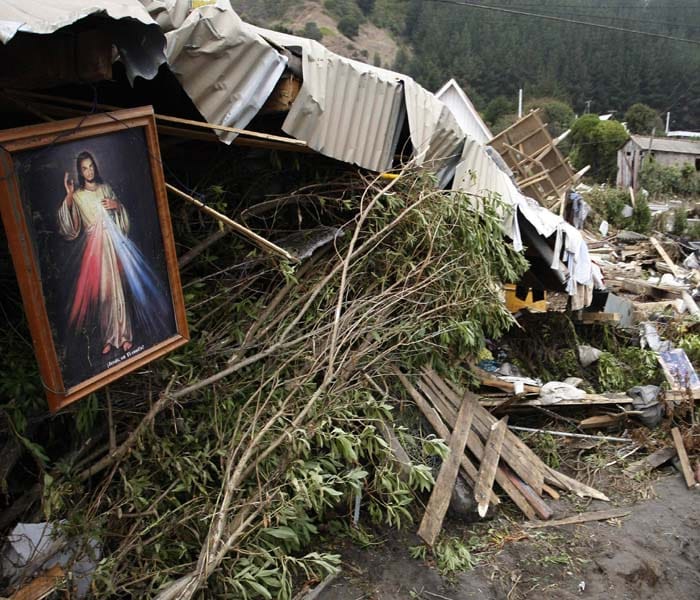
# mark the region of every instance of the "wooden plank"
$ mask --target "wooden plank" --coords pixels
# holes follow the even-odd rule
[[[42,574],[35,578],[26,585],[15,592],[10,598],[10,600],[42,600],[52,594],[65,578],[65,572],[59,565],[55,565]]]
[[[547,406],[550,408],[557,408],[563,406],[599,406],[623,404],[632,404],[632,399],[625,394],[613,395],[607,396],[591,394],[587,394],[585,398],[573,400],[562,400],[553,405],[545,403],[538,398],[524,400],[520,399],[512,408]],[[479,403],[485,407],[498,407],[505,401],[502,399],[481,398]]]
[[[596,429],[607,428],[618,424],[626,419],[626,413],[619,413],[617,414],[597,415],[586,418],[579,422],[579,427],[583,429]]]
[[[491,489],[495,480],[497,468],[503,442],[507,428],[507,416],[492,426],[490,435],[486,444],[484,454],[480,465],[478,477],[474,491],[474,496],[477,503],[477,510],[482,519],[486,514],[488,510]]]
[[[508,432],[504,441],[501,457],[505,463],[509,464],[519,477],[533,488],[540,495],[544,481],[544,470],[540,467],[541,461],[515,434]],[[498,420],[480,405],[475,413],[474,428],[483,440],[487,440],[491,426]],[[426,383],[433,385],[435,389],[444,395],[454,406],[458,399],[457,392],[453,389],[432,370],[424,370],[426,377]]]
[[[671,271],[675,278],[681,279],[683,275],[682,270],[672,261],[670,257],[660,243],[655,237],[651,236],[650,235],[649,240],[659,254],[669,267]]]
[[[523,527],[530,529],[559,526],[575,524],[580,524],[588,522],[605,520],[624,517],[630,514],[632,510],[626,509],[609,509],[611,510],[595,511],[580,514],[570,517],[544,522],[523,523]]]
[[[678,455],[686,485],[690,488],[694,488],[697,484],[695,480],[694,474],[691,468],[687,453],[683,441],[681,434],[678,428],[674,427],[671,431],[675,447]]]
[[[502,468],[498,465],[495,477],[496,481],[501,488],[521,511],[525,515],[530,519],[536,519],[536,514],[534,509],[527,499],[510,480]],[[456,412],[452,405],[447,402],[443,396],[432,391],[425,390],[426,395],[445,421],[451,425],[455,424],[456,416]],[[475,431],[472,423],[472,430],[469,435],[467,441],[467,446],[478,462],[482,461],[484,456],[485,446]],[[479,475],[477,475],[474,480],[474,488]],[[491,497],[495,496],[491,490]]]
[[[553,499],[555,500],[559,500],[560,498],[560,494],[553,488],[546,484],[544,484],[543,487],[543,491]]]
[[[662,448],[643,458],[630,464],[624,471],[628,476],[633,476],[638,473],[657,468],[678,454],[675,447],[670,446],[668,447]]]
[[[413,386],[408,380],[403,373],[394,368],[394,374],[398,377],[402,384],[435,431],[435,433],[449,444],[451,437],[450,431],[437,412]],[[478,470],[465,454],[461,458],[461,466],[464,474],[468,482],[473,486],[478,476]],[[499,498],[492,493],[491,504],[500,504]]]
[[[549,483],[558,487],[572,492],[581,497],[588,497],[604,501],[610,501],[610,499],[603,493],[581,482],[555,470],[545,464],[546,469],[545,480]]]
[[[545,520],[550,519],[553,513],[550,507],[546,503],[529,485],[518,478],[510,469],[506,468],[505,471],[507,476],[526,498],[533,507],[540,518]]]
[[[584,324],[597,323],[616,323],[621,321],[621,314],[617,313],[595,312],[585,312],[581,314],[580,319],[576,319]]]
[[[476,404],[473,399],[465,398],[461,404],[449,446],[450,454],[443,462],[433,489],[417,534],[431,547],[435,544],[441,530],[443,521],[448,508],[450,500],[459,471],[460,459],[464,454]]]

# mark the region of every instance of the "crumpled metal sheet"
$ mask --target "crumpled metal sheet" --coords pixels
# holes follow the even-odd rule
[[[449,108],[433,94],[408,77],[404,77],[404,90],[411,141],[414,148],[414,156],[418,165],[437,161],[437,170],[446,167],[448,163],[456,163],[459,159],[460,151],[466,137]]]
[[[214,4],[189,10],[190,0],[161,1],[148,1],[145,6],[167,34],[167,59],[170,68],[199,111],[209,123],[244,129],[262,107],[285,70],[287,59],[256,33],[253,27],[243,22],[233,10],[227,0],[219,0]],[[216,131],[221,141],[231,143],[237,135],[233,133]]]
[[[503,220],[503,230],[514,240],[519,239],[519,233],[517,229],[517,220],[513,217],[520,202],[520,193],[508,175],[502,171],[488,153],[485,147],[480,144],[474,139],[468,138],[465,143],[460,161],[456,166],[452,189],[462,191],[477,197],[494,194],[498,194],[503,203],[500,215]]]
[[[401,75],[337,55],[313,40],[273,31],[256,28],[262,37],[281,47],[285,47],[302,55],[303,84],[282,126],[283,130],[293,137],[306,141],[309,147],[327,156],[376,171],[383,171],[391,167],[405,113]]]
[[[436,96],[405,75],[339,56],[313,40],[258,28],[260,35],[275,44],[299,52],[302,56],[303,84],[283,125],[283,130],[291,136],[306,141],[308,145],[322,154],[376,171],[388,170],[391,166],[406,115],[417,164],[423,164],[428,161],[457,161],[465,136],[451,112]],[[445,164],[437,164],[439,170]]]
[[[106,16],[105,30],[112,38],[119,51],[121,60],[125,66],[130,83],[138,76],[148,79],[155,77],[161,64],[165,62],[165,39],[160,29],[139,1],[132,0],[59,0],[4,0],[0,4],[0,43],[7,44],[17,33],[49,34],[89,16]]]

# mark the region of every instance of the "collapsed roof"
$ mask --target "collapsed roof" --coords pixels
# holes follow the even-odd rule
[[[485,144],[488,132],[465,93],[453,81],[439,92],[443,95],[452,87],[450,106],[408,76],[337,55],[314,40],[256,27],[242,21],[226,0],[194,8],[188,0],[143,0],[143,5],[135,0],[94,0],[90,6],[76,0],[65,0],[57,9],[39,0],[32,0],[19,8],[18,0],[0,5],[0,41],[7,45],[17,33],[49,34],[87,17],[100,17],[105,30],[109,31],[132,84],[135,77],[153,78],[164,60],[201,115],[212,125],[243,128],[257,115],[293,62],[300,62],[302,84],[282,124],[282,131],[323,155],[378,172],[392,169],[401,133],[406,127],[414,162],[439,170],[441,184],[473,195],[498,194],[508,208],[503,210],[503,228],[518,250],[526,245],[538,248],[574,300],[574,308],[582,308],[600,274],[588,257],[587,247],[579,231],[520,191],[497,153]],[[466,122],[455,107],[455,100],[466,104],[471,116]],[[231,143],[236,137],[236,132],[219,130],[217,134],[222,142]],[[533,235],[550,241],[531,239]]]

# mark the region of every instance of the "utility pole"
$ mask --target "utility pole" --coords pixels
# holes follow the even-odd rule
[[[519,89],[518,106],[518,118],[522,118],[523,106],[523,89],[521,88]]]
[[[585,101],[586,108],[584,114],[589,114],[590,112],[590,107],[592,100],[588,99],[590,100]]]
[[[666,124],[665,131],[667,136],[670,130],[670,111],[668,111],[666,117]]]

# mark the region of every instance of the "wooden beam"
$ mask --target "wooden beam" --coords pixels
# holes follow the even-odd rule
[[[507,416],[492,426],[490,434],[486,444],[484,454],[481,462],[478,476],[474,491],[474,496],[478,505],[477,509],[479,514],[482,518],[486,516],[488,509],[491,490],[495,479],[502,446],[505,435],[507,431]]]
[[[154,118],[158,121],[168,122],[187,125],[192,127],[238,134],[269,141],[273,141],[294,146],[307,146],[306,142],[292,138],[221,125],[207,123],[207,122],[177,117],[156,113]],[[6,93],[23,98],[35,99],[51,103],[66,104],[94,110],[95,109],[105,111],[121,110],[125,107],[104,104],[100,104],[51,95],[13,90],[5,90]]]
[[[651,236],[650,235],[649,240],[662,258],[666,262],[675,278],[680,279],[682,278],[683,274],[680,268],[672,261],[670,257],[660,243],[655,237]]]
[[[638,473],[657,468],[678,454],[674,446],[670,446],[668,447],[662,448],[643,458],[629,465],[625,470],[625,474],[632,477]]]
[[[293,256],[284,249],[269,241],[247,228],[198,200],[175,187],[170,184],[166,183],[165,186],[169,191],[195,205],[203,211],[226,225],[238,233],[249,239],[264,250],[273,252],[293,262],[299,262],[299,259]]]
[[[698,485],[695,479],[694,474],[691,468],[687,453],[684,444],[681,434],[678,428],[674,427],[671,431],[674,443],[679,459],[687,487],[692,489]]]
[[[511,470],[506,468],[506,474],[513,483],[525,497],[535,510],[537,514],[541,519],[546,520],[550,519],[553,513],[551,509],[541,497],[526,483],[518,478]]]
[[[449,446],[451,454],[443,461],[417,534],[431,547],[435,544],[441,530],[444,517],[447,511],[458,473],[460,464],[460,458],[464,453],[476,403],[472,399],[464,398],[461,404]]]

